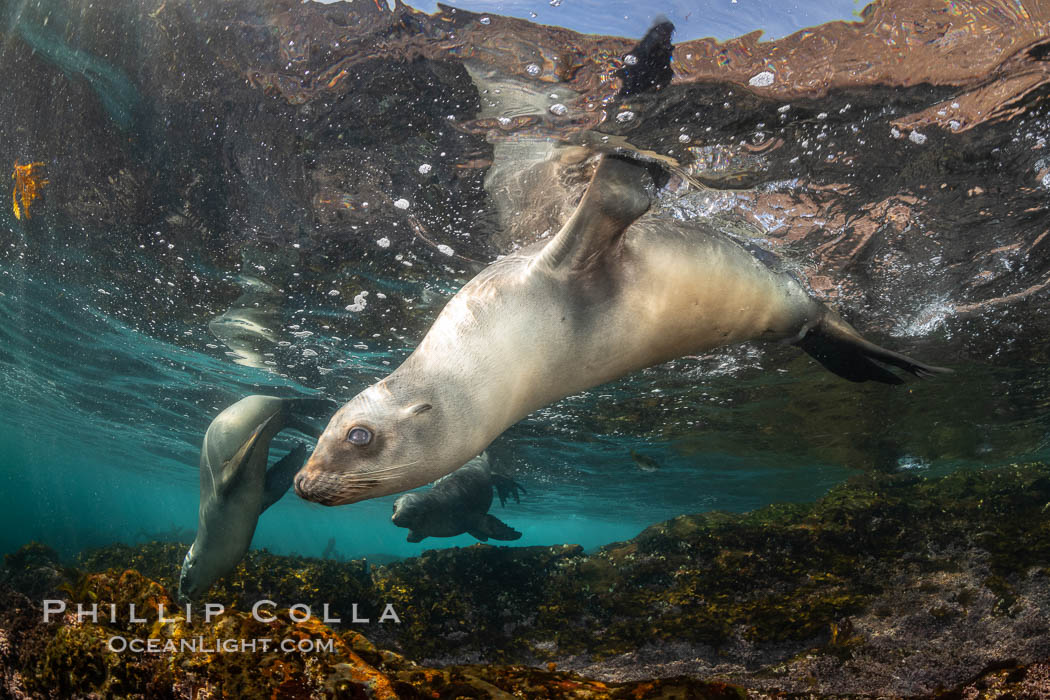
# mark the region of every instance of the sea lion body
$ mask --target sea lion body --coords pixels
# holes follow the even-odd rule
[[[497,489],[502,503],[509,494],[518,499],[517,491],[522,488],[508,478],[491,471],[487,455],[483,453],[455,471],[437,480],[429,490],[404,494],[395,501],[391,520],[396,526],[410,529],[407,541],[418,542],[428,537],[450,537],[467,533],[484,542],[490,538],[500,540],[515,540],[521,537],[520,533],[488,513],[493,499],[493,488]]]
[[[225,409],[212,421],[204,437],[200,459],[200,499],[197,535],[185,558],[180,575],[179,598],[183,600],[197,599],[218,579],[231,572],[249,548],[260,514],[286,492],[296,472],[305,460],[307,448],[301,443],[267,471],[270,443],[276,434],[289,426],[315,436],[317,431],[297,417],[296,410],[299,406],[315,404],[314,400],[285,400],[271,396],[253,395],[240,400]]]
[[[789,275],[773,271],[735,242],[707,225],[643,216],[650,204],[648,167],[606,156],[598,167],[578,208],[554,238],[494,262],[463,287],[448,303],[418,347],[397,370],[344,405],[331,420],[306,466],[296,477],[296,490],[303,498],[334,506],[416,487],[449,472],[479,453],[501,432],[531,412],[565,396],[676,357],[749,340],[783,340],[796,343],[833,371],[852,380],[902,381],[871,359],[893,364],[919,376],[940,371],[866,341],[832,311],[813,298]],[[345,437],[354,426],[363,426],[376,438],[365,445],[350,444]]]

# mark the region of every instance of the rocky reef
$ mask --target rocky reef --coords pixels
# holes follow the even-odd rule
[[[772,506],[742,515],[712,513],[684,516],[650,527],[636,538],[586,554],[577,546],[509,548],[483,545],[436,551],[385,566],[250,553],[236,572],[209,593],[208,601],[224,604],[224,612],[210,623],[176,609],[171,597],[183,544],[116,545],[83,553],[71,568],[63,568],[49,549],[35,543],[5,557],[0,630],[9,644],[0,659],[6,684],[32,696],[102,694],[113,696],[187,697],[193,688],[234,695],[370,697],[502,697],[501,693],[548,697],[737,697],[747,687],[751,693],[918,695],[967,688],[966,697],[1000,697],[1005,688],[1043,687],[1050,654],[1050,466],[1027,464],[930,478],[908,474],[860,476],[813,504]],[[229,652],[164,649],[165,643],[196,639],[208,650],[230,639],[303,640],[304,649]],[[156,653],[114,653],[106,641],[116,637],[159,640]],[[67,600],[67,611],[43,624],[43,599]],[[100,606],[100,621],[76,620],[76,604]],[[314,616],[297,622],[282,605],[307,604]],[[255,620],[250,609],[259,599],[276,601],[263,618]],[[377,622],[388,603],[400,621]],[[322,611],[342,622],[325,625]],[[354,624],[351,616],[369,617],[369,624]],[[130,619],[131,602],[142,621]],[[171,619],[158,619],[161,604]]]

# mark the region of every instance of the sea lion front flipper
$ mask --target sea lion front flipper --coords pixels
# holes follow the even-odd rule
[[[608,154],[603,156],[591,179],[585,194],[568,221],[539,254],[537,262],[551,270],[564,269],[577,274],[594,268],[601,262],[606,252],[615,248],[625,230],[648,210],[651,204],[650,190],[654,180],[645,164],[614,155]]]
[[[299,443],[293,450],[266,471],[262,504],[260,510],[260,514],[280,499],[292,484],[295,475],[305,462],[307,452],[305,444]]]
[[[490,477],[500,500],[501,506],[505,506],[507,498],[513,496],[515,502],[520,503],[518,492],[526,493],[525,489],[509,477],[496,473],[491,473]]]
[[[519,539],[523,534],[515,530],[497,518],[489,514],[487,514],[481,518],[476,526],[468,531],[469,534],[482,541],[486,541],[490,538],[496,540],[507,541]]]
[[[217,461],[217,457],[209,447],[210,430],[205,436],[204,454],[209,458],[207,462],[211,474],[212,484],[215,493],[224,495],[239,482],[241,476],[245,471],[244,466],[248,464],[253,453],[265,428],[275,416],[271,416],[257,426],[249,437],[244,441],[230,458],[222,461],[218,469],[213,466],[213,459]]]

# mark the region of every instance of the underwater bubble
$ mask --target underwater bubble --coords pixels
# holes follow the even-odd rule
[[[786,114],[791,108],[791,104],[787,104],[782,106],[776,111],[781,114]]]
[[[761,87],[766,87],[773,84],[775,77],[773,72],[769,71],[763,71],[750,78],[749,83],[750,86]]]
[[[891,136],[896,139],[902,138],[901,137],[901,133],[896,127],[892,127],[894,128],[891,128]]]
[[[682,133],[684,134],[680,134],[678,138],[679,142],[684,143],[688,143],[691,139],[690,135],[688,134]]]
[[[376,241],[377,245],[382,248],[389,248],[392,242],[386,237],[382,237]]]
[[[1046,173],[1041,179],[1041,183],[1044,188],[1050,189],[1050,172]]]
[[[908,135],[909,140],[916,144],[920,145],[925,143],[927,139],[925,135],[917,131],[913,131]]]
[[[818,114],[816,118],[819,120],[823,120],[827,118],[828,117],[828,113],[826,112],[822,112]]]
[[[632,121],[635,117],[635,112],[627,110],[620,113],[616,115],[616,121],[622,123],[626,123]]]
[[[336,297],[340,295],[339,291],[335,289],[333,289],[328,292],[328,296],[332,297]]]
[[[550,0],[549,2],[550,6],[554,7],[558,7],[562,4],[562,0]]]
[[[916,312],[912,318],[904,318],[890,331],[891,335],[898,337],[921,337],[926,336],[935,331],[947,321],[955,312],[955,306],[947,298],[940,298],[927,303]],[[942,259],[938,256],[929,261],[935,266],[940,264]]]
[[[311,349],[304,349],[301,353],[303,357],[314,357],[319,356],[317,352]]]
[[[530,75],[535,76],[540,74],[541,70],[540,66],[535,63],[531,63],[526,66],[526,72]]]
[[[555,103],[549,107],[549,111],[553,114],[557,116],[561,116],[565,115],[568,111],[567,107],[561,103]]]
[[[448,256],[454,255],[453,249],[447,245],[443,244],[438,244],[437,248],[440,252]]]
[[[479,22],[484,25],[489,25],[491,21],[489,17],[483,17],[481,18],[480,18]]]
[[[635,55],[631,54],[627,54],[623,60],[626,65],[635,65],[638,63],[638,59]]]
[[[432,170],[432,165],[424,163],[419,166],[418,171],[421,174],[427,174]]]
[[[497,120],[501,126],[508,126],[513,122],[510,118],[505,116],[501,116],[497,118]]]
[[[312,336],[313,332],[306,330],[298,331],[292,333],[293,336],[297,338],[306,338]]]
[[[400,198],[394,202],[394,206],[399,209],[404,210],[408,209],[410,205],[409,201],[404,198]]]

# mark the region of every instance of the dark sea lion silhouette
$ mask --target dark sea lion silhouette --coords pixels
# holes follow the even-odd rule
[[[672,59],[673,47],[671,40],[675,26],[663,16],[657,18],[640,42],[627,54],[629,58],[623,67],[617,70],[616,74],[621,80],[621,87],[618,96],[623,97],[634,95],[650,90],[666,87],[673,79],[673,71],[670,65]]]
[[[851,381],[902,382],[886,365],[922,377],[944,371],[869,342],[829,307],[809,295],[792,276],[772,270],[722,232],[704,223],[648,216],[654,184],[663,172],[656,165],[607,154],[601,157],[582,200],[556,236],[498,260],[479,273],[449,301],[415,351],[392,374],[358,394],[333,416],[306,465],[295,478],[298,495],[326,505],[339,505],[409,490],[453,471],[484,450],[505,429],[533,411],[566,396],[677,357],[745,341],[762,340],[795,343],[831,371]]]
[[[518,492],[525,489],[509,478],[492,471],[486,453],[484,453],[462,467],[438,480],[427,491],[404,494],[395,501],[391,520],[396,526],[410,529],[406,541],[418,542],[428,537],[449,537],[467,533],[479,540],[515,540],[521,537],[520,533],[488,513],[492,500],[492,492],[495,487],[502,506],[511,495],[518,502]]]

